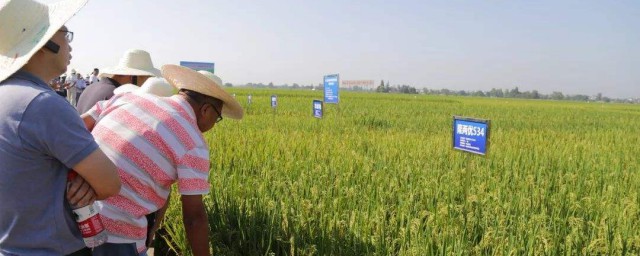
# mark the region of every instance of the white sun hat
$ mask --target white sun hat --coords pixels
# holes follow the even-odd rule
[[[166,79],[157,77],[149,77],[143,84],[138,92],[151,94],[156,95],[162,97],[168,97],[174,95],[177,91]]]
[[[67,0],[48,5],[31,0],[0,0],[0,81],[4,80],[11,75],[24,66],[29,60],[66,22],[86,4],[88,0]]]
[[[101,76],[105,77],[111,77],[115,75],[145,76],[160,76],[160,70],[154,67],[149,53],[146,51],[138,49],[133,49],[126,51],[119,61],[118,65],[113,67],[106,68],[101,72]]]
[[[223,84],[221,78],[220,78],[214,74],[208,71],[204,70],[202,70],[196,71],[206,76],[210,79],[212,80],[221,87],[223,86]]]
[[[114,95],[119,95],[119,94],[135,92],[139,90],[140,88],[139,86],[132,84],[123,84],[119,86],[113,91]]]
[[[173,86],[169,84],[167,80],[163,78],[151,77],[146,80],[142,86],[138,86],[133,84],[124,84],[120,86],[114,90],[114,95],[133,92],[139,94],[139,93],[150,94],[155,95],[161,97],[168,97],[174,95],[177,91]]]
[[[171,85],[178,89],[185,89],[197,92],[223,101],[222,115],[234,119],[241,119],[243,116],[243,110],[238,101],[225,91],[221,87],[217,82],[208,77],[189,68],[171,64],[162,66],[162,75]]]

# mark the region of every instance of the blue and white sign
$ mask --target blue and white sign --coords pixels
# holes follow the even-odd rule
[[[182,66],[190,68],[197,71],[201,70],[205,70],[211,72],[211,73],[215,73],[214,71],[215,67],[214,69],[215,64],[214,63],[204,62],[181,61],[180,62],[180,66]]]
[[[277,97],[276,95],[272,95],[271,98],[271,107],[273,108],[277,107]]]
[[[316,118],[322,118],[323,114],[323,102],[319,100],[313,100],[313,116]]]
[[[339,100],[339,75],[337,74],[333,74],[335,75],[330,75],[324,76],[324,103],[338,104]]]
[[[486,155],[488,150],[489,140],[490,120],[478,119],[454,116],[453,125],[453,147],[456,149],[482,155]]]

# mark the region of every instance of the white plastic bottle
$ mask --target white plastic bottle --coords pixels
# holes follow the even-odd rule
[[[71,205],[73,209],[73,213],[83,238],[84,243],[87,247],[92,248],[99,246],[107,241],[107,235],[104,230],[104,226],[101,220],[100,215],[97,210],[93,204],[83,206],[77,206]],[[78,174],[74,171],[70,171],[68,175],[68,181],[71,181]]]

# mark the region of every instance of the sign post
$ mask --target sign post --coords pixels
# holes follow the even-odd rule
[[[453,116],[453,134],[452,139],[453,148],[459,150],[481,155],[486,155],[488,151],[489,145],[490,124],[490,120],[481,119],[465,117]]]
[[[272,107],[274,111],[274,115],[276,113],[277,109],[277,95],[272,95],[271,98],[271,107]]]
[[[339,102],[339,76],[338,74],[334,74],[332,75],[328,75],[324,76],[324,102],[328,104],[338,104]]]
[[[323,116],[323,102],[319,100],[313,100],[313,116],[316,118],[322,118]]]

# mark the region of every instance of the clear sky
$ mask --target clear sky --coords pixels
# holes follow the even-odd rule
[[[376,87],[383,80],[396,84],[406,84],[418,88],[478,90],[519,87],[521,91],[538,89],[541,93],[560,91],[564,93],[593,95],[599,92],[614,98],[640,97],[640,1],[417,1],[401,0],[337,1],[275,0],[271,1],[167,0],[90,0],[88,5],[66,24],[75,34],[71,67],[85,73],[96,67],[114,66],[126,49],[137,48],[149,51],[156,66],[184,61],[215,62],[216,72],[224,81],[236,84],[259,83],[318,85],[324,75],[338,73],[342,80],[375,80]],[[57,0],[40,0],[49,3]]]

